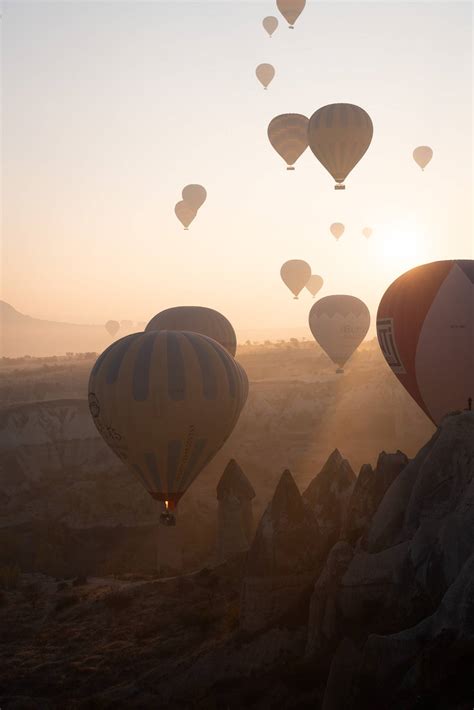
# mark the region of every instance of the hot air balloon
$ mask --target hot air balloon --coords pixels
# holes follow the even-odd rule
[[[387,362],[401,383],[420,407],[435,424],[439,424],[445,414],[466,408],[469,398],[474,396],[474,260],[454,260],[429,263],[412,269],[396,279],[389,287],[382,298],[377,312],[377,334],[380,347]]]
[[[306,283],[306,287],[310,292],[314,298],[316,294],[322,287],[324,282],[322,277],[318,275],[311,275],[310,280]]]
[[[262,64],[258,65],[255,72],[257,77],[260,82],[264,87],[265,90],[273,79],[275,74],[275,70],[273,66],[267,63]]]
[[[362,231],[363,235],[368,239],[372,235],[372,231],[374,231],[369,227],[365,227]]]
[[[331,295],[318,300],[311,309],[309,316],[309,326],[315,339],[334,363],[338,365],[336,373],[340,374],[344,372],[343,368],[346,362],[364,339],[370,326],[370,314],[366,305],[358,298],[348,295]]]
[[[167,309],[154,316],[145,328],[145,332],[166,330],[171,331],[192,331],[209,337],[220,343],[231,355],[235,356],[237,344],[235,331],[227,318],[217,311],[210,308],[195,306],[180,306]]]
[[[187,231],[189,226],[195,217],[197,213],[197,211],[189,206],[186,202],[180,200],[175,206],[175,213],[177,217]]]
[[[268,16],[263,19],[262,24],[265,30],[268,34],[270,38],[277,28],[279,23],[277,18],[273,16]]]
[[[249,384],[244,370],[218,342],[197,333],[173,331],[153,331],[132,334],[120,339],[102,353],[92,369],[89,382],[89,408],[97,429],[113,452],[129,467],[153,498],[161,502],[164,508],[161,520],[166,524],[174,524],[172,512],[182,496],[202,469],[208,464],[231,434],[246,400]]]
[[[289,28],[292,29],[294,28],[294,24],[296,20],[304,9],[307,0],[277,0],[277,7],[280,12],[289,24]]]
[[[302,154],[308,146],[308,119],[304,116],[300,114],[282,114],[272,119],[268,127],[268,137],[272,146],[280,156],[284,159],[287,164],[287,170],[294,170],[293,166],[296,161]]]
[[[341,223],[334,223],[330,226],[330,230],[332,234],[338,241],[341,236],[342,236],[345,230],[345,226]]]
[[[203,205],[207,197],[207,193],[204,187],[200,185],[196,184],[191,184],[184,187],[182,191],[182,197],[184,202],[195,212]]]
[[[311,276],[311,268],[308,263],[302,260],[291,260],[284,263],[281,268],[280,273],[282,279],[285,284],[294,295],[294,299],[298,299],[298,295],[308,282]]]
[[[118,321],[114,320],[110,320],[105,323],[105,328],[111,337],[114,337],[120,329],[120,325]]]
[[[309,120],[308,136],[310,148],[316,157],[328,171],[336,181],[335,190],[345,189],[344,180],[363,156],[371,143],[373,132],[373,125],[369,115],[362,108],[351,104],[340,103],[325,106],[317,110]]]
[[[413,152],[413,157],[415,161],[423,171],[428,164],[431,160],[433,156],[433,150],[428,146],[420,146],[415,148]]]

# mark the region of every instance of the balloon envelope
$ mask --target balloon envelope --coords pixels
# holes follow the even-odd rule
[[[426,167],[433,157],[433,153],[432,149],[428,146],[418,146],[413,152],[413,157],[415,161],[423,171],[425,167]]]
[[[184,202],[195,212],[203,205],[207,197],[207,193],[204,187],[200,185],[196,184],[191,184],[184,187],[182,191],[182,197]]]
[[[264,63],[257,66],[256,71],[256,75],[261,84],[266,88],[270,83],[273,79],[275,74],[275,68],[270,64]]]
[[[220,313],[210,308],[195,306],[180,306],[167,309],[154,316],[145,328],[145,332],[166,330],[175,331],[189,331],[198,333],[211,338],[219,343],[233,356],[235,356],[237,344],[235,331],[227,318]]]
[[[110,320],[105,323],[105,328],[109,334],[113,337],[116,335],[120,328],[120,325],[118,321],[114,320]]]
[[[306,287],[313,297],[314,298],[316,294],[322,287],[324,282],[322,277],[314,274],[310,278],[308,282],[306,283]]]
[[[373,132],[373,125],[369,115],[361,108],[352,104],[339,103],[325,106],[317,110],[309,120],[308,137],[311,150],[337,183],[334,189],[345,189],[343,183],[347,176],[364,155],[371,143]]]
[[[334,223],[330,226],[330,230],[333,236],[338,240],[343,234],[345,230],[344,224],[340,223]]]
[[[457,260],[433,262],[410,270],[395,280],[382,297],[377,314],[377,334],[380,347],[387,362],[396,376],[412,397],[434,423],[438,424],[446,413],[467,408],[469,396],[474,398],[474,260]]]
[[[271,37],[274,32],[275,32],[277,28],[279,23],[277,18],[273,16],[268,16],[263,19],[262,24],[264,28],[269,35]]]
[[[290,28],[293,28],[295,22],[303,10],[306,4],[306,0],[277,0],[277,7],[280,12],[289,24]]]
[[[333,362],[341,369],[364,339],[370,326],[370,314],[366,305],[358,298],[348,295],[331,295],[317,301],[313,306],[309,315],[309,326],[315,339]]]
[[[226,350],[215,341],[197,333],[170,331],[154,331],[132,334],[120,339],[102,353],[92,370],[89,382],[89,406],[95,425],[107,444],[138,478],[153,498],[170,503],[169,507],[173,508],[194,479],[215,455],[232,432],[244,405],[248,390],[248,381],[243,369]]]
[[[197,211],[189,206],[186,202],[180,200],[175,206],[175,213],[177,217],[186,230],[187,229],[195,217],[197,213]]]
[[[268,127],[267,133],[271,144],[278,154],[284,159],[287,164],[287,169],[292,170],[293,166],[296,161],[306,149],[308,145],[308,118],[300,114],[283,114],[273,118]]]
[[[362,231],[363,235],[367,238],[370,238],[371,235],[373,230],[369,227],[365,227]]]
[[[293,294],[295,299],[297,299],[298,295],[308,282],[311,276],[311,268],[308,263],[302,260],[291,260],[284,263],[281,268],[280,274],[283,281]]]

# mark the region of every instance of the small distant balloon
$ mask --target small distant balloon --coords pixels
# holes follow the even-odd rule
[[[197,214],[197,210],[196,210],[191,207],[184,201],[179,201],[175,206],[175,213],[178,219],[187,231],[189,226]]]
[[[324,282],[322,277],[318,275],[312,274],[308,282],[306,283],[306,287],[313,297],[313,299],[322,287]]]
[[[345,228],[344,224],[340,223],[334,223],[330,225],[330,230],[332,234],[336,239],[338,241],[343,234],[345,230]]]
[[[370,117],[364,109],[352,104],[339,103],[325,106],[317,110],[309,120],[308,134],[309,146],[316,157],[336,181],[335,190],[345,190],[344,180],[361,159],[367,150],[371,142],[373,133],[373,125]]]
[[[262,24],[265,30],[268,34],[271,39],[273,33],[275,32],[278,27],[278,19],[273,16],[268,16],[263,19]]]
[[[428,165],[431,160],[433,156],[433,150],[428,146],[420,146],[415,148],[413,152],[413,157],[415,161],[419,166],[423,170]]]
[[[363,235],[368,239],[370,238],[373,232],[373,230],[369,227],[364,227],[364,229],[362,231]]]
[[[268,126],[268,137],[272,146],[279,155],[284,159],[287,164],[287,170],[294,170],[294,164],[306,149],[308,146],[308,118],[300,114],[284,114],[274,117]]]
[[[278,9],[283,16],[289,24],[289,28],[292,29],[294,28],[294,24],[306,5],[306,0],[277,0],[276,4]]]
[[[266,89],[273,79],[275,75],[275,70],[272,65],[267,63],[262,64],[258,65],[255,72],[258,79],[265,89]]]
[[[120,325],[118,321],[114,320],[110,320],[105,323],[105,328],[111,337],[114,337],[118,332],[120,328]]]
[[[189,184],[183,188],[182,192],[182,196],[183,200],[190,208],[196,212],[204,203],[207,197],[207,193],[205,188],[201,185],[197,184]]]
[[[313,306],[309,315],[309,326],[315,339],[330,358],[339,368],[335,371],[339,374],[343,373],[343,368],[346,362],[364,339],[370,326],[370,314],[366,305],[358,298],[348,295],[332,295],[318,300]]]
[[[295,299],[298,299],[298,295],[308,282],[311,276],[311,268],[308,263],[302,260],[291,260],[284,263],[281,268],[280,274],[283,281],[293,294]]]

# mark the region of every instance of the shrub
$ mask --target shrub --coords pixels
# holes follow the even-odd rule
[[[110,610],[115,611],[121,611],[128,607],[133,602],[132,597],[128,594],[123,593],[119,591],[113,591],[104,598],[104,603]]]
[[[76,595],[64,595],[57,600],[55,607],[55,612],[60,612],[78,603],[79,599]]]

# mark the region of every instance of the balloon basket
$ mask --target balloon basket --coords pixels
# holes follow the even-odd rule
[[[293,171],[295,170],[294,166],[289,166],[285,169],[288,171]]]
[[[336,374],[344,374],[344,370],[343,368],[339,368],[336,370]]]
[[[176,519],[175,517],[172,513],[168,512],[162,512],[160,516],[160,523],[165,526],[176,526]]]
[[[289,24],[289,29],[294,29],[294,26],[290,25]]]
[[[346,189],[344,184],[336,184],[334,188],[336,190],[344,190]]]

